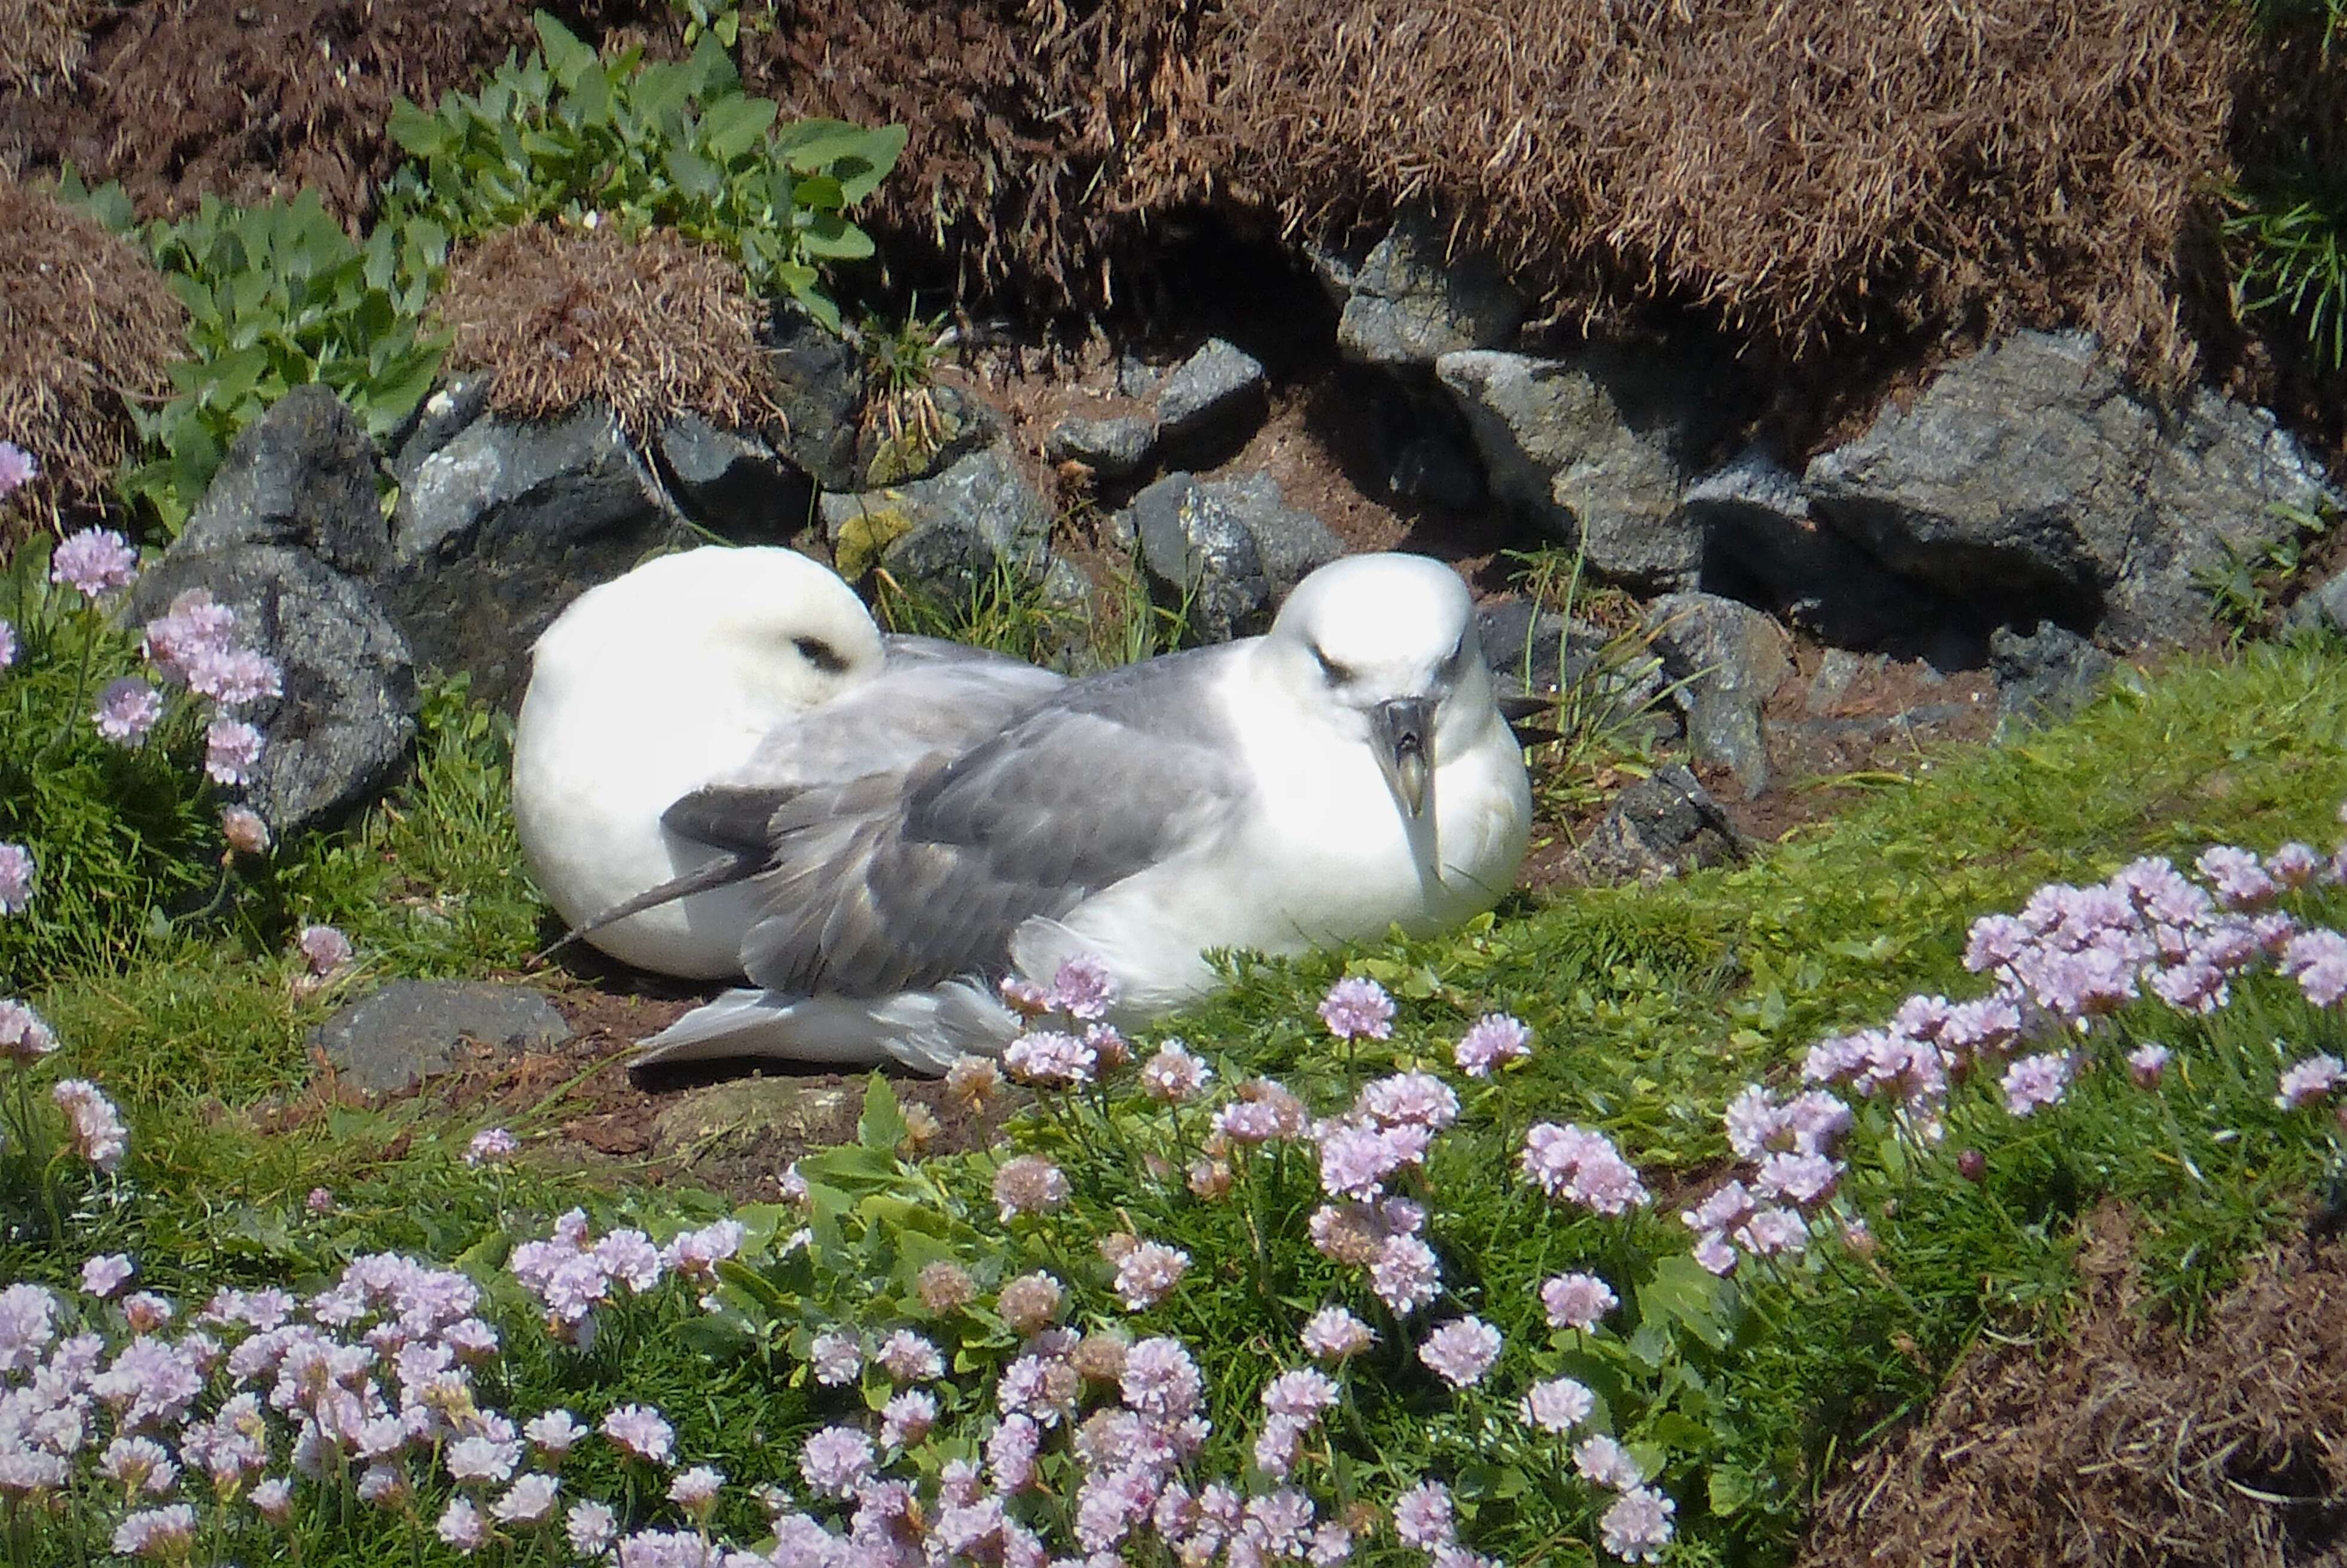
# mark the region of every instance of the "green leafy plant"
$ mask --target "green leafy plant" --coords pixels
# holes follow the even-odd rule
[[[2347,365],[2347,207],[2334,195],[2299,182],[2283,182],[2269,188],[2237,190],[2223,227],[2238,255],[2233,289],[2237,308],[2244,313],[2270,313],[2295,321],[2321,364],[2334,370]]]
[[[2272,630],[2276,596],[2287,590],[2299,576],[2308,547],[2326,535],[2335,518],[2326,512],[2280,505],[2276,511],[2291,527],[2280,538],[2258,549],[2246,551],[2220,540],[2222,559],[2196,573],[2194,582],[2211,600],[2217,620],[2236,641]]]
[[[868,258],[874,242],[846,217],[893,169],[907,135],[901,125],[872,129],[823,118],[777,126],[778,105],[746,94],[716,32],[703,33],[685,61],[646,63],[635,47],[607,60],[543,12],[535,18],[542,46],[522,61],[508,60],[477,93],[451,92],[430,112],[403,99],[392,113],[390,134],[415,159],[390,184],[385,210],[402,220],[425,215],[458,236],[541,219],[583,223],[660,224],[735,251],[754,290],[788,294],[827,327],[840,330],[839,310],[821,284],[818,264]]]
[[[447,231],[426,217],[377,226],[364,244],[354,242],[311,191],[251,207],[230,207],[207,195],[191,217],[135,231],[118,187],[89,191],[68,169],[60,190],[97,215],[142,241],[189,311],[189,357],[170,370],[175,395],[159,409],[136,411],[140,434],[155,456],[128,472],[121,487],[131,499],[149,503],[170,532],[181,528],[235,435],[294,386],[316,383],[330,385],[376,437],[387,436],[405,420],[430,389],[446,342],[419,332],[421,308],[446,253]]]

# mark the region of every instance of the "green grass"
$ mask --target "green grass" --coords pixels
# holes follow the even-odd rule
[[[1946,1369],[1983,1331],[2026,1341],[2059,1336],[2073,1291],[2075,1218],[2104,1201],[2130,1205],[2152,1305],[2189,1319],[2259,1245],[2294,1225],[2337,1156],[2313,1115],[2272,1108],[2278,1055],[2341,1049],[2342,1025],[2269,977],[2209,1020],[2138,1005],[2110,1028],[2103,1054],[2157,1034],[2179,1061],[2156,1095],[2106,1070],[2036,1121],[2012,1121],[1977,1086],[1957,1094],[1940,1152],[1917,1151],[1870,1125],[1845,1186],[1881,1243],[1872,1261],[1839,1254],[1721,1289],[1686,1275],[1676,1211],[1726,1161],[1719,1109],[1752,1078],[1777,1081],[1821,1034],[1880,1022],[1909,993],[1979,994],[1959,962],[1966,924],[2050,879],[2089,880],[2145,852],[2188,861],[2209,841],[2332,843],[2347,786],[2347,655],[2311,642],[2180,662],[2061,726],[1997,750],[1935,755],[1851,812],[1755,859],[1658,888],[1577,892],[1547,907],[1521,899],[1452,938],[1281,963],[1235,958],[1229,991],[1165,1025],[1218,1062],[1224,1084],[1273,1072],[1326,1111],[1366,1075],[1434,1059],[1483,1010],[1512,1010],[1539,1033],[1532,1062],[1464,1092],[1462,1123],[1440,1143],[1429,1186],[1453,1299],[1508,1331],[1507,1399],[1441,1391],[1391,1338],[1345,1417],[1335,1486],[1377,1498],[1425,1469],[1454,1481],[1475,1542],[1512,1563],[1583,1560],[1590,1508],[1504,1413],[1526,1377],[1569,1369],[1607,1396],[1617,1429],[1667,1467],[1686,1563],[1780,1560],[1837,1460],[1931,1398]],[[1298,1243],[1317,1191],[1308,1158],[1259,1163],[1235,1201],[1203,1205],[1156,1182],[1147,1161],[1194,1154],[1199,1120],[1174,1123],[1128,1094],[1030,1118],[1018,1137],[1062,1159],[1077,1189],[1069,1211],[1005,1235],[985,1195],[989,1158],[946,1159],[908,1173],[878,1148],[826,1156],[816,1256],[764,1266],[773,1299],[734,1288],[728,1314],[705,1318],[681,1291],[641,1305],[592,1358],[545,1349],[507,1279],[498,1286],[512,1361],[491,1390],[520,1413],[559,1400],[588,1415],[629,1397],[659,1401],[681,1425],[683,1454],[745,1482],[790,1473],[794,1440],[827,1408],[786,1348],[825,1321],[902,1322],[911,1269],[949,1255],[988,1277],[1047,1265],[1077,1286],[1086,1313],[1114,1320],[1086,1234],[1122,1224],[1190,1250],[1196,1277],[1138,1331],[1180,1333],[1210,1372],[1219,1463],[1240,1456],[1263,1375],[1291,1359],[1295,1324],[1358,1281]],[[472,1126],[437,1127],[426,1111],[297,1108],[304,1032],[333,999],[298,999],[276,951],[179,939],[126,965],[63,979],[39,999],[68,1043],[54,1068],[94,1075],[126,1100],[138,1139],[120,1189],[92,1191],[67,1250],[18,1239],[0,1249],[0,1273],[61,1282],[87,1250],[134,1249],[159,1287],[199,1294],[217,1281],[319,1280],[353,1254],[386,1245],[467,1262],[482,1276],[567,1203],[663,1230],[715,1212],[710,1201],[537,1167],[475,1172],[458,1158]],[[280,877],[283,921],[333,917],[359,941],[365,976],[474,974],[518,961],[538,929],[502,805],[502,736],[478,712],[446,697],[433,710],[418,780],[337,845],[309,852]],[[1602,1126],[1637,1163],[1657,1203],[1628,1224],[1546,1207],[1510,1174],[1523,1127],[1539,1119]],[[1604,1272],[1626,1298],[1618,1335],[1576,1346],[1542,1327],[1531,1286],[1577,1264]],[[1347,971],[1378,977],[1402,1007],[1392,1040],[1335,1049],[1311,1014],[1329,981]],[[316,1546],[334,1563],[405,1560],[405,1534],[366,1531]],[[972,1366],[999,1365],[1001,1332],[973,1319],[956,1331]],[[1950,1151],[1981,1149],[1981,1179],[1958,1175]],[[2324,894],[2305,914],[2338,922],[2347,901]],[[336,1194],[329,1214],[302,1207],[313,1185]],[[1382,1543],[1364,1563],[1419,1560]]]

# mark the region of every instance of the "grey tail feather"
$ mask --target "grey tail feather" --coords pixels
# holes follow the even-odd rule
[[[736,883],[755,875],[765,864],[763,856],[744,852],[722,856],[688,873],[657,886],[600,913],[568,932],[532,958],[531,964],[541,964],[567,947],[630,917],[692,895]]]

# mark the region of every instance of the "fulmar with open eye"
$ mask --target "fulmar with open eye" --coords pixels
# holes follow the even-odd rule
[[[1451,569],[1424,558],[1389,554],[1350,557],[1316,571],[1294,590],[1266,636],[1161,658],[1064,684],[958,754],[938,753],[897,776],[699,791],[692,808],[723,846],[766,856],[744,892],[755,906],[738,953],[752,987],[727,992],[650,1040],[640,1063],[750,1055],[847,1063],[892,1058],[935,1071],[965,1051],[999,1051],[1021,1026],[996,992],[1006,976],[1047,985],[1065,959],[1086,955],[1103,966],[1120,995],[1112,1020],[1133,1024],[1208,992],[1216,982],[1204,954],[1223,948],[1283,954],[1382,936],[1390,927],[1431,934],[1489,908],[1512,886],[1526,848],[1532,809],[1527,774],[1479,646],[1469,592]]]

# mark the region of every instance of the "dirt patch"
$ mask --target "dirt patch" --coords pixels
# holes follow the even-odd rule
[[[2123,1216],[2105,1211],[2092,1217],[2080,1261],[2085,1294],[2066,1339],[2052,1347],[1988,1346],[1963,1365],[1921,1426],[1867,1451],[1825,1497],[1804,1560],[1814,1568],[1926,1563],[1957,1568],[2014,1568],[2055,1563],[2113,1568],[2267,1568],[2347,1561],[2347,1248],[2301,1242],[2260,1260],[2188,1337],[2144,1312]]]

